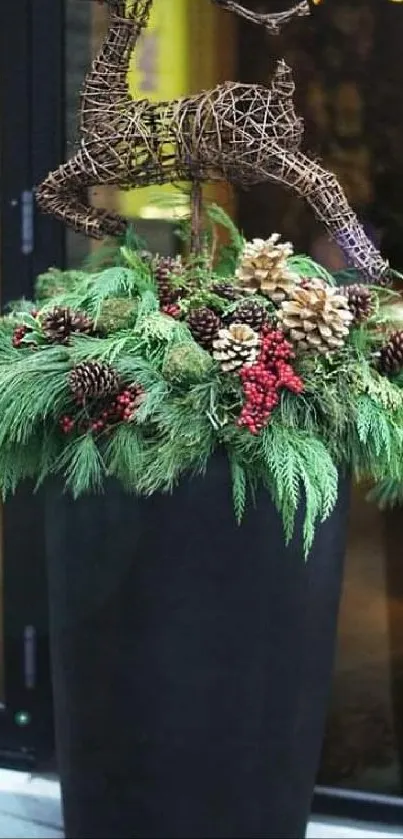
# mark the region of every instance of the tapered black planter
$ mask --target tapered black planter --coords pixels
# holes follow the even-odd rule
[[[68,839],[144,837],[158,839],[303,837],[308,818],[321,744],[332,664],[342,572],[348,501],[348,484],[342,482],[338,507],[318,534],[309,563],[304,563],[298,535],[289,549],[285,549],[281,523],[267,495],[262,495],[239,528],[234,519],[226,458],[215,457],[206,477],[183,482],[173,495],[141,500],[128,496],[113,482],[103,496],[85,498],[76,502],[53,486],[48,498],[47,523],[54,686],[58,749]]]

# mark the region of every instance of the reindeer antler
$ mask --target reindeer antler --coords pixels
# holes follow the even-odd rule
[[[229,11],[249,21],[263,26],[273,34],[278,34],[282,26],[286,24],[295,17],[310,15],[310,8],[308,0],[303,0],[295,5],[290,9],[284,12],[263,14],[264,13],[256,13],[249,10],[234,0],[212,0],[218,5],[225,10]]]

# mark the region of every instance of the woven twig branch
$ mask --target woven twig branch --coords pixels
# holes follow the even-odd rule
[[[109,32],[86,80],[82,97],[81,122],[81,143],[76,155],[49,175],[36,193],[40,206],[75,229],[95,238],[123,234],[127,225],[126,218],[88,206],[86,189],[96,185],[107,184],[126,189],[155,184],[192,182],[199,185],[207,181],[225,180],[232,184],[245,187],[264,182],[279,182],[305,199],[343,250],[351,264],[358,268],[368,280],[387,283],[390,278],[389,267],[367,237],[334,175],[300,151],[304,124],[295,112],[293,103],[294,85],[291,72],[283,60],[279,62],[270,87],[229,82],[196,96],[156,104],[146,100],[133,101],[128,92],[127,75],[131,52],[148,20],[152,0],[134,0],[129,17],[123,17],[120,0],[113,3]],[[220,5],[267,27],[270,15],[256,16],[231,0],[221,0]],[[307,3],[299,3],[280,16],[283,23],[295,15],[306,13]],[[197,230],[193,229],[193,241],[198,242]],[[276,16],[276,28],[281,20]]]
[[[308,0],[303,0],[289,10],[283,12],[266,14],[253,12],[247,9],[234,0],[214,0],[215,3],[225,10],[234,13],[250,22],[264,26],[271,34],[278,34],[283,26],[296,16],[306,16],[310,14],[310,9]]]

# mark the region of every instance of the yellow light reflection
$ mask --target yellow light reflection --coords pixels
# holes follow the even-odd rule
[[[323,1],[324,0],[312,0],[313,5],[320,5]],[[403,0],[390,0],[390,2],[399,3],[403,3]]]

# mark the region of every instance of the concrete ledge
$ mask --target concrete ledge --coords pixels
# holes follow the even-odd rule
[[[0,770],[0,839],[11,837],[15,839],[63,839],[63,833],[60,796],[60,787],[58,781],[21,772]],[[403,839],[403,830],[389,831],[379,826],[364,825],[336,822],[321,822],[313,820],[309,826],[307,839],[395,839]]]

